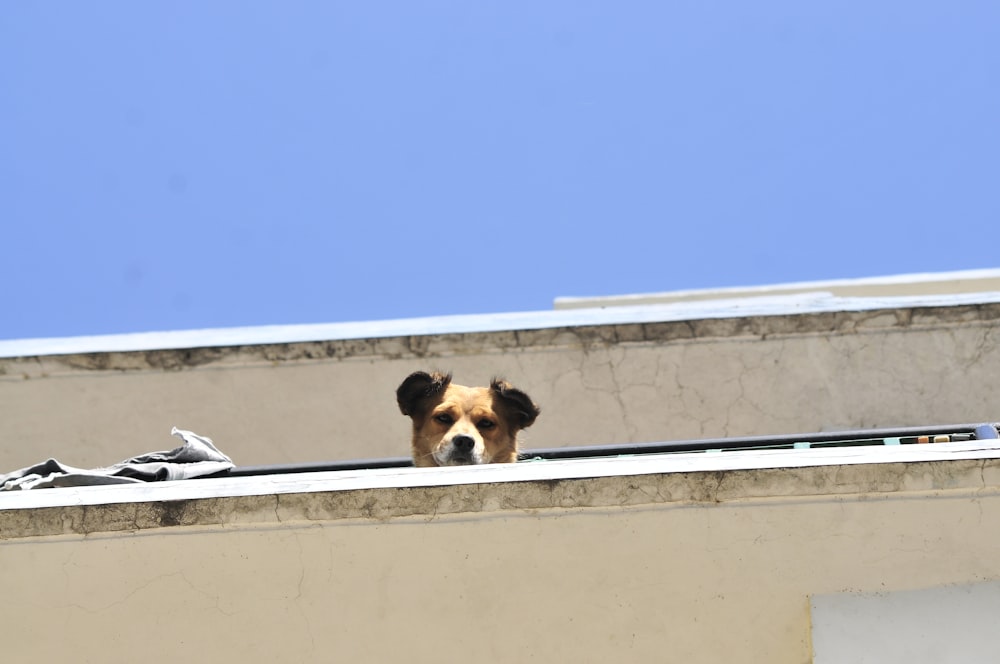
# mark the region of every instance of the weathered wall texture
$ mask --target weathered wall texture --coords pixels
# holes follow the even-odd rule
[[[153,661],[272,662],[388,661],[593,662],[607,661],[802,664],[811,660],[809,598],[815,594],[900,591],[1000,579],[1000,507],[1000,462],[986,460],[663,475],[462,487],[450,503],[445,488],[376,490],[349,496],[317,494],[152,506],[160,516],[120,531],[119,506],[62,509],[62,513],[0,513],[8,540],[0,539],[0,614],[6,659],[112,662]],[[49,523],[65,535],[21,538],[37,523]],[[370,518],[353,511],[367,504]]]
[[[168,432],[173,425],[211,437],[239,466],[407,455],[409,423],[397,410],[393,391],[409,372],[419,369],[451,370],[460,384],[479,384],[500,373],[530,394],[542,406],[543,414],[522,439],[528,448],[984,421],[1000,420],[1000,304],[987,304],[676,322],[218,348],[0,359],[0,473],[53,457],[80,467],[104,466],[139,453],[173,447]]]

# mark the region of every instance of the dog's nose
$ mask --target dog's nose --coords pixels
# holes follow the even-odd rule
[[[456,451],[466,453],[472,451],[475,445],[475,441],[472,436],[465,434],[459,434],[452,438],[452,445]]]

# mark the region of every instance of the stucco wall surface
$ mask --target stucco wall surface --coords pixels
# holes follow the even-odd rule
[[[0,611],[5,657],[103,662],[195,660],[224,662],[433,661],[622,661],[803,663],[810,661],[810,597],[832,593],[913,590],[1000,579],[1000,531],[989,526],[1000,520],[1000,462],[994,459],[597,478],[579,480],[262,497],[149,506],[160,518],[129,525],[120,518],[122,505],[3,511],[0,524],[11,537],[0,540]],[[63,535],[31,535],[31,526],[46,522]]]

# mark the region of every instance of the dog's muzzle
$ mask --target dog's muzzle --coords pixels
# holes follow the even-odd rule
[[[465,434],[458,434],[452,438],[450,454],[448,456],[448,463],[456,465],[465,465],[482,463],[475,451],[475,440],[472,436]]]

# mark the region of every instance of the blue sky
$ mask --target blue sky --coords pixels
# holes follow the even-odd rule
[[[0,13],[0,339],[274,324],[314,323],[549,309],[556,296],[605,295],[1000,266],[1000,2],[565,1],[435,2],[67,1],[3,3]]]

